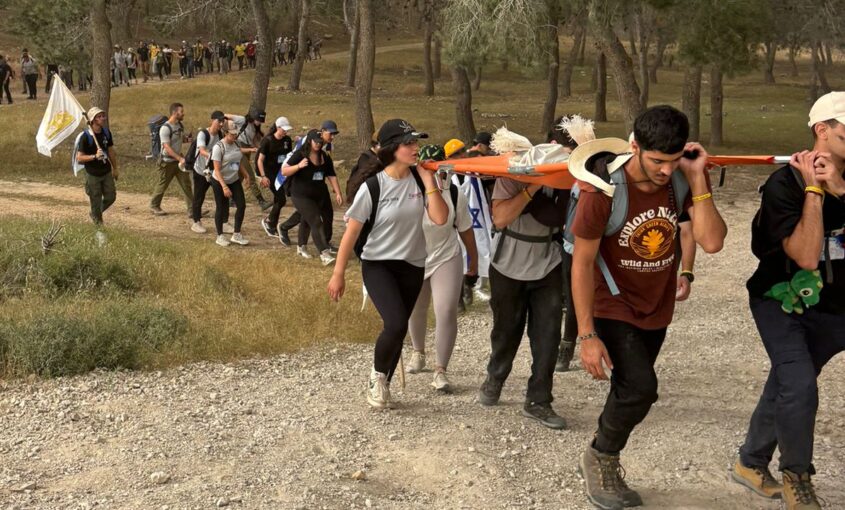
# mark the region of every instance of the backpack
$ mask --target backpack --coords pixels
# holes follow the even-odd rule
[[[355,243],[354,250],[355,255],[360,259],[376,218],[380,196],[380,186],[378,180],[378,173],[366,179],[365,184],[368,189],[370,195],[372,206],[369,218],[364,224],[359,236]],[[410,171],[418,187],[422,193],[425,193],[425,188],[421,178],[416,168],[411,166]],[[456,194],[454,199],[457,200]]]
[[[71,165],[75,177],[80,172],[84,170],[84,164],[77,161],[77,157],[83,137],[87,138],[89,143],[94,143],[94,138],[87,128],[78,134],[74,142],[72,153]],[[109,129],[105,127],[103,129],[106,138],[112,138]]]
[[[201,133],[205,134],[206,142],[210,141],[210,135],[207,129],[201,129],[197,135],[192,141],[185,156],[185,168],[193,170],[198,156],[198,142],[199,134]],[[209,160],[210,163],[210,157]]]
[[[159,135],[161,127],[166,123],[168,118],[164,115],[158,114],[150,118],[147,123],[150,133],[151,145],[150,154],[152,155],[152,159],[158,160],[160,156],[161,150],[160,136]]]
[[[614,159],[617,155],[604,153],[593,157],[596,171],[592,171],[607,182],[615,186],[611,208],[611,214],[606,226],[603,236],[608,237],[615,234],[621,230],[625,224],[628,212],[628,195],[624,169],[621,167],[608,175],[607,164]],[[568,254],[572,254],[574,250],[575,236],[571,229],[576,215],[577,206],[580,195],[580,187],[576,181],[571,190],[563,238],[564,249]],[[672,175],[670,183],[670,205],[674,207],[679,216],[682,212],[684,201],[689,193],[690,187],[682,172],[676,170]],[[598,253],[596,261],[612,295],[617,296],[620,292],[603,257]],[[676,239],[680,238],[676,229]]]

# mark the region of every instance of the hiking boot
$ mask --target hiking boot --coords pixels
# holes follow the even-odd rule
[[[229,246],[231,244],[229,240],[223,235],[218,235],[216,239],[216,244],[220,246],[225,247]]]
[[[780,499],[782,495],[783,487],[773,476],[767,467],[747,467],[738,459],[737,459],[731,472],[731,477],[733,481],[746,487],[762,497],[770,499]]]
[[[783,474],[783,484],[782,497],[786,506],[787,510],[820,510],[821,506],[813,487],[809,473],[804,473],[799,475],[784,469]]]
[[[291,247],[291,243],[287,230],[279,229],[278,230],[280,243],[284,246],[287,247]]]
[[[616,480],[620,469],[619,456],[603,454],[589,446],[580,458],[579,470],[583,478],[588,499],[597,507],[604,510],[624,510],[623,497],[617,489]]]
[[[245,246],[249,244],[249,241],[244,238],[240,232],[232,234],[231,238],[231,242],[234,243],[238,244],[242,246]]]
[[[539,404],[531,402],[527,402],[524,407],[522,413],[524,416],[538,421],[543,425],[551,429],[560,430],[566,429],[567,425],[566,421],[553,410],[550,404]]]
[[[261,225],[264,230],[269,237],[277,237],[278,235],[277,229],[275,227],[271,227],[268,220],[265,218],[261,220]]]
[[[302,257],[306,259],[310,259],[313,257],[307,252],[307,247],[303,246],[298,246],[297,249],[297,254]]]
[[[158,216],[163,216],[167,215],[167,212],[163,211],[160,207],[155,206],[151,206],[150,209],[153,215]]]
[[[569,372],[571,362],[574,356],[575,342],[570,342],[561,340],[560,347],[555,369],[556,372]]]
[[[386,374],[377,372],[373,368],[369,380],[367,395],[367,400],[368,404],[377,409],[385,409],[390,407],[390,396],[389,385]]]
[[[202,222],[193,222],[192,226],[191,227],[191,231],[192,231],[199,234],[203,234],[207,233],[207,229],[200,223]]]
[[[441,369],[437,369],[435,372],[434,378],[431,384],[432,387],[437,391],[445,393],[451,393],[452,389],[451,383],[447,377],[445,370]]]
[[[223,223],[222,230],[224,234],[233,234],[234,232],[234,228],[231,224],[227,223]]]
[[[414,350],[412,354],[406,370],[408,374],[416,374],[423,371],[425,365],[426,357],[424,352]]]
[[[494,380],[489,375],[482,384],[479,393],[479,403],[484,406],[493,406],[497,404],[501,395],[502,383]]]
[[[320,253],[320,259],[323,266],[327,266],[331,264],[336,260],[334,256],[329,252],[331,251],[327,249]]]

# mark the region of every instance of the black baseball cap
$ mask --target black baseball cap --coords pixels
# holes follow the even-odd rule
[[[492,142],[492,134],[488,132],[478,132],[475,136],[473,140],[473,145],[481,144],[485,145],[490,146]]]
[[[211,118],[212,120],[216,120],[221,121],[225,120],[225,116],[224,112],[217,110],[213,112],[212,111]]]
[[[266,121],[266,112],[263,110],[251,110],[250,113],[250,117],[255,120],[257,120],[263,123]]]
[[[407,121],[400,119],[392,119],[385,122],[379,130],[377,137],[378,142],[381,147],[385,147],[389,145],[410,143],[419,139],[424,139],[428,138],[428,134],[423,132],[416,131]]]
[[[322,122],[321,129],[323,131],[327,131],[332,134],[338,134],[339,132],[336,122],[332,120],[327,120]]]

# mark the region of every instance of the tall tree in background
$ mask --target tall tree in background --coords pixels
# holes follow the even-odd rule
[[[112,56],[111,29],[111,24],[107,15],[107,0],[92,0],[90,7],[90,26],[92,39],[91,52],[93,72],[90,99],[91,106],[96,106],[107,112],[110,102],[111,80],[110,64]]]
[[[560,6],[558,0],[547,0],[547,6],[548,24],[546,30],[548,34],[547,49],[548,58],[547,79],[547,92],[541,119],[540,133],[546,133],[551,130],[555,117],[559,91],[558,87],[560,75],[560,54],[559,31],[561,12]]]
[[[300,84],[307,50],[308,28],[310,18],[311,0],[300,0],[300,15],[298,27],[298,46],[289,83],[289,89],[293,91],[300,91]]]
[[[607,68],[605,55],[597,48],[598,53],[596,58],[597,60],[594,74],[596,83],[595,94],[595,106],[593,120],[597,122],[605,122],[608,120],[607,115]]]
[[[345,0],[343,6],[345,23],[346,28],[350,35],[349,58],[346,83],[346,87],[355,87],[356,81],[357,61],[357,57],[360,38],[360,23],[358,15],[357,2],[352,2],[351,9],[347,4],[349,3]]]
[[[570,50],[562,71],[561,82],[561,96],[569,98],[572,94],[572,77],[586,38],[587,26],[586,14],[582,9],[571,14],[568,18],[566,26],[567,31],[571,33],[573,38],[573,44]]]
[[[270,79],[274,46],[274,38],[270,31],[266,8],[265,0],[250,0],[256,25],[258,44],[256,51],[256,65],[251,94],[251,109],[258,110],[266,110],[267,96]]]
[[[373,7],[373,0],[357,0],[357,15],[359,26],[359,45],[357,57],[358,76],[356,81],[355,94],[356,100],[355,111],[358,147],[362,152],[369,148],[373,133],[375,129],[371,103],[372,88],[375,64],[375,29]]]
[[[423,56],[424,88],[425,95],[430,97],[434,95],[435,69],[432,53],[437,21],[437,16],[438,10],[443,7],[438,0],[421,0],[419,4],[421,20],[423,27]]]

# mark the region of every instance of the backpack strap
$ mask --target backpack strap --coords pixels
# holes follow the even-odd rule
[[[368,178],[365,182],[365,184],[369,192],[372,204],[370,216],[368,220],[371,229],[375,222],[380,198],[380,184],[376,174]]]
[[[457,187],[450,185],[449,188],[451,201],[453,206],[454,214],[453,227],[457,228],[457,223],[458,191]]]
[[[416,167],[417,166],[411,166],[410,171],[418,187],[425,197],[425,187],[420,175]]]
[[[611,214],[607,223],[604,234],[605,237],[611,236],[617,233],[624,226],[628,211],[628,193],[626,177],[625,171],[621,168],[610,174],[610,182],[614,187],[612,198]]]

